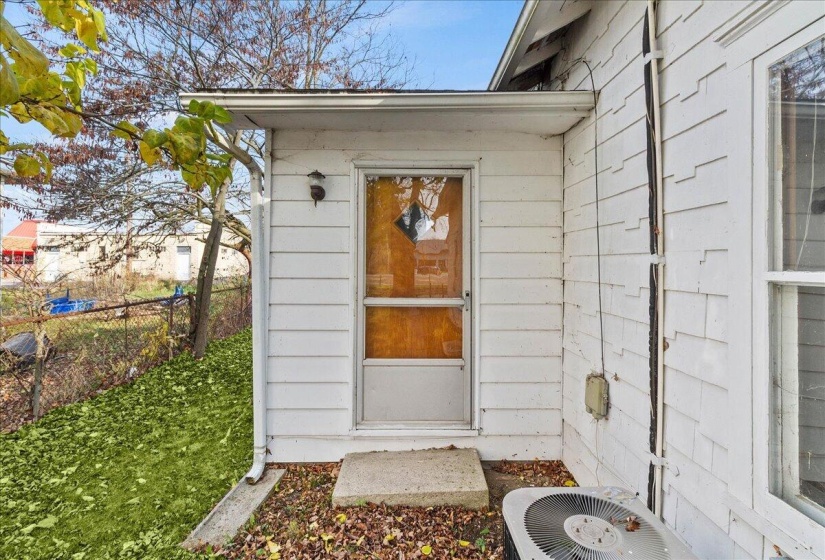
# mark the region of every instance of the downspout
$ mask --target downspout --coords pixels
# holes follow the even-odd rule
[[[253,461],[250,469],[243,479],[249,484],[255,484],[263,475],[266,465],[266,396],[267,388],[266,367],[267,363],[268,289],[268,230],[266,222],[266,207],[269,195],[265,190],[263,177],[264,173],[254,160],[244,162],[250,175],[252,242],[252,269],[251,280],[252,302],[253,348]],[[266,146],[271,147],[271,131],[266,131]],[[264,167],[269,168],[269,160]]]
[[[651,432],[652,471],[649,483],[648,502],[657,518],[662,516],[663,487],[663,472],[666,462],[664,456],[664,352],[665,348],[664,331],[664,225],[662,151],[659,76],[659,61],[663,54],[657,49],[656,14],[656,0],[648,0],[645,34],[643,41],[646,68],[645,83],[648,113],[648,166],[650,187],[651,249],[651,265],[650,274],[652,299],[651,304],[651,330],[650,334],[651,350],[651,372]]]

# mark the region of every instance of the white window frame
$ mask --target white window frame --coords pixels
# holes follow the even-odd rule
[[[769,117],[769,72],[771,66],[822,35],[820,22],[809,26],[765,52],[753,61],[753,255],[752,297],[753,329],[752,337],[753,357],[753,507],[755,511],[818,557],[825,557],[825,528],[770,491],[771,372],[770,367],[772,339],[771,324],[772,286],[787,285],[825,286],[825,272],[775,271],[772,262],[772,250],[776,245],[773,232],[774,218],[772,212],[777,196],[775,183],[770,177]]]

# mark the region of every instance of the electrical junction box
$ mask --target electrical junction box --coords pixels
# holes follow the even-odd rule
[[[598,420],[607,416],[609,399],[608,394],[608,383],[604,376],[596,373],[592,373],[586,377],[585,396],[585,410]]]

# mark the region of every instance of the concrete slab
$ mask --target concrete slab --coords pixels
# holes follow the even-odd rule
[[[266,469],[260,480],[255,485],[250,485],[243,479],[225,495],[207,516],[192,532],[181,545],[185,548],[191,550],[200,545],[211,545],[215,547],[222,545],[234,537],[255,511],[272,492],[275,486],[284,474],[286,470],[276,469]]]
[[[477,451],[473,449],[434,449],[421,451],[353,453],[345,456],[333,493],[332,500],[334,506],[346,506],[361,505],[368,502],[425,507],[447,505],[478,509],[489,506],[489,492]]]

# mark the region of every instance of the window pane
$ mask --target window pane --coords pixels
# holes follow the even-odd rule
[[[462,247],[462,179],[458,177],[388,177],[368,176],[366,182],[366,297],[462,297]]]
[[[772,492],[820,522],[825,518],[825,288],[815,287],[777,286],[774,293],[774,325],[775,337],[773,355],[773,424],[771,445],[772,455]]]
[[[461,359],[463,354],[463,341],[462,334],[463,308],[436,308],[368,307],[366,311],[365,358],[406,359]]]
[[[777,219],[777,230],[781,226],[781,257],[777,249],[775,266],[784,270],[825,271],[825,36],[807,45],[772,67],[770,71],[772,158],[772,176],[781,186],[781,203],[778,198],[775,203],[777,215],[781,207],[781,220]],[[776,247],[780,245],[780,232],[776,231]]]

